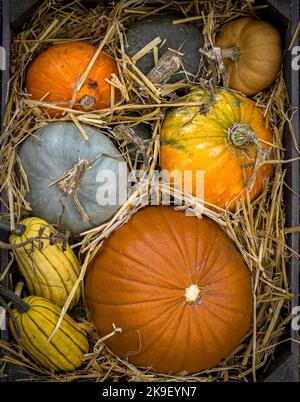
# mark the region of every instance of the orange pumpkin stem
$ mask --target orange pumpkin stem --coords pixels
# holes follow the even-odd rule
[[[198,285],[194,284],[193,284],[186,288],[185,293],[186,302],[190,304],[196,304],[199,302],[200,298],[200,289]]]
[[[228,138],[232,144],[236,147],[241,148],[247,148],[253,145],[257,142],[257,138],[255,133],[251,127],[250,125],[243,123],[235,123],[228,131]]]
[[[80,105],[82,109],[86,110],[90,110],[96,103],[96,99],[93,97],[89,95],[84,95],[80,100]]]
[[[232,46],[232,47],[221,49],[221,53],[223,58],[227,58],[231,59],[231,61],[235,63],[239,59],[240,55],[240,49],[236,46]]]

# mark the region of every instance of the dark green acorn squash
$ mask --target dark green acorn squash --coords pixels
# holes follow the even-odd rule
[[[204,44],[203,36],[200,31],[194,24],[186,23],[173,25],[173,21],[181,17],[175,16],[159,16],[155,15],[141,20],[137,22],[129,28],[126,35],[127,39],[127,46],[124,48],[127,54],[132,57],[147,45],[151,41],[159,36],[162,42],[158,47],[159,58],[169,49],[175,50],[183,54],[183,66],[190,80],[193,81],[198,74],[202,63],[202,57],[199,50]],[[149,52],[137,61],[136,65],[146,76],[154,66],[154,61],[153,52]],[[176,82],[182,79],[187,79],[182,69],[179,72],[174,74],[169,80],[170,84]]]

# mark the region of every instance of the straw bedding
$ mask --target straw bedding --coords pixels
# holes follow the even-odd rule
[[[163,118],[167,108],[182,103],[173,90],[177,87],[189,88],[196,83],[155,86],[143,77],[124,52],[127,27],[136,20],[155,13],[180,14],[181,18],[203,27],[205,39],[204,49],[208,50],[213,47],[216,34],[225,23],[239,16],[254,15],[264,6],[256,7],[251,0],[177,1],[160,1],[157,7],[145,6],[143,1],[120,1],[113,7],[99,5],[92,9],[86,9],[81,3],[73,2],[67,6],[56,0],[45,0],[20,33],[14,38],[12,46],[12,63],[8,106],[5,118],[6,129],[0,136],[1,145],[0,158],[2,167],[0,173],[0,185],[8,197],[1,200],[7,211],[2,216],[11,219],[11,225],[30,214],[30,208],[24,198],[28,185],[25,174],[17,176],[14,169],[21,166],[17,153],[17,147],[38,128],[53,120],[42,114],[38,107],[42,102],[33,101],[24,91],[24,76],[27,68],[33,58],[49,45],[68,41],[85,40],[112,55],[117,61],[120,75],[112,78],[112,86],[122,93],[121,99],[112,103],[110,108],[88,113],[66,109],[63,120],[72,121],[79,127],[84,123],[100,128],[109,126],[111,138],[119,144],[131,168],[133,164],[129,157],[127,146],[131,142],[130,135],[121,138],[113,128],[120,124],[133,124],[141,122],[151,125],[153,136],[146,151],[146,162],[142,167],[148,175],[146,180],[137,185],[129,198],[110,222],[72,239],[74,249],[78,251],[82,264],[82,280],[88,262],[101,246],[104,239],[130,219],[135,212],[146,204],[149,194],[148,184],[159,160],[159,134]],[[176,376],[160,375],[145,369],[135,367],[113,355],[106,347],[91,324],[84,302],[71,314],[89,330],[91,351],[85,358],[84,366],[78,371],[66,374],[53,374],[35,365],[16,344],[0,343],[5,355],[0,363],[3,371],[9,361],[32,370],[32,378],[36,380],[72,381],[80,379],[98,381],[110,380],[145,381],[226,381],[231,380],[252,381],[257,379],[257,370],[267,366],[290,318],[289,303],[291,297],[287,276],[286,261],[294,252],[288,248],[285,242],[286,233],[283,194],[285,179],[284,149],[282,143],[284,126],[288,123],[290,114],[286,88],[281,73],[272,86],[256,95],[252,100],[263,109],[267,124],[272,129],[275,138],[274,153],[275,172],[271,180],[265,184],[261,195],[251,203],[248,198],[238,205],[235,213],[203,207],[201,201],[185,194],[183,208],[193,209],[197,216],[205,215],[215,220],[227,233],[237,246],[252,275],[254,312],[251,330],[242,342],[220,366],[194,375],[183,374]],[[209,87],[212,78],[215,85],[221,85],[222,75],[216,67],[216,62],[211,61],[206,64],[204,75],[197,83]],[[13,256],[2,274],[0,281],[7,277],[12,287],[20,294],[22,283],[12,285]],[[157,198],[171,191],[167,185],[162,184],[157,187]]]

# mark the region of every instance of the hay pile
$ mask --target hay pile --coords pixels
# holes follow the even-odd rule
[[[124,51],[126,28],[138,19],[157,13],[180,13],[184,21],[190,21],[203,27],[206,51],[214,46],[215,37],[223,24],[240,16],[255,15],[262,6],[256,8],[250,0],[239,0],[160,1],[157,7],[145,6],[143,1],[122,0],[113,7],[101,6],[88,10],[80,2],[72,2],[66,6],[59,0],[45,0],[19,34],[14,38],[12,46],[12,68],[9,86],[9,100],[5,120],[6,129],[0,136],[1,145],[0,156],[1,164],[0,185],[7,195],[7,202],[1,198],[7,212],[2,216],[11,220],[12,229],[15,223],[29,214],[30,209],[24,198],[28,186],[25,175],[16,176],[15,167],[20,168],[20,161],[17,155],[17,147],[38,128],[53,120],[42,114],[38,106],[52,106],[31,99],[24,91],[24,79],[26,70],[31,61],[49,45],[68,41],[85,40],[109,53],[116,59],[120,75],[112,79],[112,85],[121,92],[121,97],[117,102],[113,100],[110,108],[90,113],[55,107],[66,112],[61,120],[72,121],[79,126],[84,123],[100,128],[113,127],[121,123],[132,124],[143,122],[151,125],[153,135],[143,168],[148,174],[149,182],[159,159],[159,135],[162,122],[167,107],[183,104],[175,95],[174,89],[192,87],[195,83],[167,84],[157,87],[143,77]],[[256,380],[258,370],[268,363],[290,319],[289,302],[291,298],[286,269],[286,261],[293,252],[285,243],[285,219],[283,196],[285,174],[282,136],[289,106],[285,84],[280,73],[272,86],[256,95],[252,100],[263,109],[267,123],[274,133],[275,172],[272,180],[266,183],[260,196],[251,203],[248,197],[233,214],[222,210],[212,211],[207,205],[203,208],[201,201],[185,194],[185,208],[192,208],[198,216],[205,214],[220,224],[234,242],[242,255],[252,275],[254,292],[253,301],[254,307],[253,324],[250,332],[242,342],[220,366],[198,374],[177,376],[158,375],[148,370],[137,368],[113,355],[99,338],[90,322],[84,305],[77,308],[73,316],[90,331],[91,353],[85,357],[85,363],[81,369],[72,373],[55,375],[36,366],[17,345],[1,342],[0,346],[6,353],[1,365],[11,362],[32,369],[34,379],[62,381],[72,381],[80,379],[100,381],[125,379],[129,381],[201,381]],[[73,246],[79,253],[82,264],[82,278],[88,262],[101,246],[104,239],[126,222],[139,209],[145,205],[149,194],[148,182],[146,181],[136,187],[134,192],[110,222],[89,231],[74,239]],[[199,83],[207,88],[212,77],[217,85],[221,84],[221,78],[211,61]],[[133,167],[124,138],[120,138],[111,130],[112,139],[121,145],[129,166]],[[11,254],[11,261],[2,274],[0,281],[8,277],[12,286],[11,271],[13,259]],[[158,189],[159,197],[171,190],[163,183]],[[19,294],[23,285],[19,283],[16,290]],[[136,115],[127,115],[134,110]]]

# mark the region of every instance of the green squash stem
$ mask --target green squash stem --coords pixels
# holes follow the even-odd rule
[[[253,164],[252,172],[245,186],[248,191],[251,192],[256,181],[257,173],[260,168],[265,162],[269,157],[269,152],[264,149],[256,135],[251,126],[245,123],[235,123],[228,131],[228,139],[235,147],[239,148],[246,149],[254,145],[256,146],[256,155]],[[249,166],[243,166],[248,168]]]
[[[245,123],[235,123],[228,131],[228,138],[231,143],[236,147],[241,148],[247,148],[257,143],[257,137],[251,126]]]

